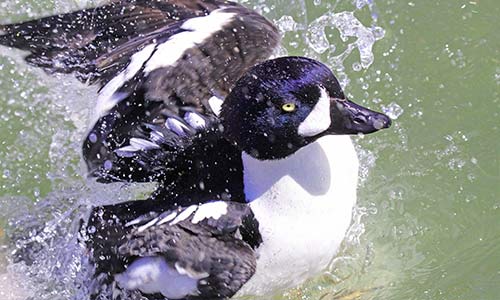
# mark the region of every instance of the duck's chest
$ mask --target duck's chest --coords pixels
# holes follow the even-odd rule
[[[257,272],[245,286],[238,295],[251,294],[263,295],[271,293],[277,290],[292,287],[317,274],[326,267],[338,249],[351,220],[352,208],[356,200],[356,192],[358,163],[355,152],[349,137],[343,136],[326,136],[316,142],[301,149],[288,158],[277,161],[259,161],[245,154],[243,154],[245,194],[259,223],[259,228],[263,241],[258,250]]]

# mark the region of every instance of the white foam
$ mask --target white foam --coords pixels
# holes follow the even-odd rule
[[[328,93],[324,87],[320,87],[320,97],[316,104],[312,110],[303,122],[299,125],[298,130],[299,135],[309,137],[317,135],[328,129],[331,123],[330,110],[330,97]]]

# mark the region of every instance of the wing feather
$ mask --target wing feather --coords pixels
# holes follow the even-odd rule
[[[186,297],[186,299],[224,299],[233,296],[253,274],[256,267],[256,257],[254,249],[259,245],[245,239],[247,236],[240,233],[252,231],[258,233],[258,224],[254,217],[253,213],[248,205],[231,202],[214,202],[206,204],[172,208],[162,210],[159,206],[145,214],[144,201],[132,201],[120,205],[96,208],[90,219],[88,228],[92,228],[88,245],[92,251],[97,272],[96,277],[103,273],[108,283],[118,276],[122,283],[132,275],[127,273],[127,267],[143,258],[162,258],[171,270],[175,270],[181,275],[185,275],[197,281],[197,293]],[[161,283],[167,291],[169,282]],[[121,219],[112,218],[119,215]]]
[[[75,73],[80,80],[85,81],[105,83],[107,78],[101,71],[105,69],[109,70],[110,65],[123,66],[130,55],[150,40],[144,36],[150,38],[162,30],[168,32],[170,25],[176,24],[180,20],[204,15],[217,8],[221,1],[206,1],[202,4],[194,5],[185,0],[163,1],[132,1],[114,1],[104,6],[51,16],[16,24],[5,24],[1,26],[4,32],[0,37],[0,44],[30,51],[30,55],[26,56],[27,61],[50,72]],[[114,54],[114,49],[120,50]]]

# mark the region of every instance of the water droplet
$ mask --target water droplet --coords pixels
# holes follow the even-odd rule
[[[302,28],[293,18],[293,17],[286,15],[285,15],[278,19],[275,23],[275,24],[278,28],[280,32],[290,32],[295,31]]]
[[[352,66],[353,70],[357,72],[360,71],[361,71],[362,67],[360,63],[358,62],[356,62],[352,64]]]
[[[331,20],[330,16],[325,15],[318,18],[309,24],[307,39],[309,45],[315,52],[319,53],[323,53],[328,49],[330,45],[325,33],[325,27],[329,25]]]
[[[89,136],[89,138],[90,142],[94,143],[97,142],[97,135],[95,133],[91,133]]]
[[[465,166],[466,162],[463,160],[459,158],[453,158],[448,161],[448,167],[452,170],[459,170],[463,168]]]
[[[404,111],[403,108],[396,103],[395,102],[391,102],[390,104],[386,106],[382,106],[382,111],[388,116],[392,119],[394,120],[396,119],[403,114]]]
[[[379,27],[374,27],[372,31],[374,36],[376,40],[378,40],[382,39],[385,35],[385,30],[383,28]]]
[[[108,160],[107,159],[104,163],[104,165],[103,165],[105,170],[111,170],[113,166],[113,165],[112,161]]]

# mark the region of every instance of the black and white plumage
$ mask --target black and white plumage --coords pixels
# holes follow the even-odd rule
[[[356,200],[357,160],[355,152],[347,133],[370,133],[389,126],[390,122],[386,116],[355,104],[346,99],[336,79],[327,67],[315,60],[299,57],[285,57],[264,62],[252,68],[240,78],[222,105],[220,119],[214,119],[214,134],[226,141],[238,160],[227,163],[237,167],[239,184],[245,203],[236,203],[242,199],[229,197],[230,202],[217,201],[207,202],[197,191],[185,192],[185,206],[177,207],[174,215],[169,201],[135,201],[96,209],[90,222],[89,248],[93,251],[98,273],[104,274],[102,281],[123,290],[142,291],[145,297],[153,298],[157,294],[170,299],[224,299],[237,295],[269,295],[276,291],[295,286],[325,269],[338,248],[350,223],[352,208]],[[149,126],[149,138],[144,137],[144,144],[154,143],[151,149],[137,151],[144,154],[152,150],[161,155],[163,146],[160,139],[151,138],[165,130]],[[202,269],[193,266],[191,271],[186,271],[186,263],[192,263],[201,255],[206,265]],[[218,296],[205,291],[204,278],[214,279],[208,286],[216,286],[215,291],[220,289]],[[178,237],[180,241],[169,244],[173,249],[166,247],[173,237]],[[226,154],[221,152],[215,161],[224,160]],[[177,251],[183,252],[186,256],[180,257]],[[214,164],[215,171],[223,170]],[[205,219],[212,227],[206,228]],[[218,178],[227,178],[223,173]],[[169,284],[179,281],[183,284]]]
[[[152,299],[223,299],[247,295],[267,295],[296,285],[324,270],[338,249],[349,225],[356,198],[358,163],[354,148],[347,134],[370,133],[390,126],[390,120],[384,115],[355,104],[346,98],[333,74],[326,66],[314,60],[300,57],[279,58],[251,66],[269,55],[278,38],[275,28],[263,18],[235,4],[220,1],[172,1],[138,2],[147,6],[178,3],[190,9],[199,4],[216,5],[200,14],[180,16],[168,26],[182,30],[197,27],[189,21],[211,16],[215,11],[222,31],[211,38],[234,37],[229,28],[233,21],[243,22],[236,32],[262,38],[246,51],[236,51],[242,57],[228,60],[210,59],[218,55],[209,53],[208,64],[225,75],[211,78],[228,84],[224,101],[215,99],[225,90],[187,80],[189,74],[198,74],[206,66],[195,59],[202,56],[186,56],[195,73],[183,72],[183,59],[164,69],[161,60],[152,60],[162,66],[155,71],[149,70],[148,63],[159,50],[157,43],[135,45],[101,90],[102,114],[85,142],[84,154],[91,169],[104,180],[159,181],[161,186],[154,197],[163,201],[136,201],[96,208],[87,225],[88,243],[96,267],[98,282],[106,285],[102,288],[114,294],[114,287],[125,294],[130,293]],[[0,42],[18,47],[14,31],[24,25],[12,25],[2,28],[9,33],[0,37]],[[222,53],[231,53],[236,38],[223,38],[212,44],[221,46]],[[127,6],[127,2],[119,1],[110,4]],[[164,78],[166,82],[156,82],[152,78]],[[245,68],[237,64],[238,59],[245,62]],[[182,87],[188,81],[193,90]],[[240,8],[245,12],[229,15]],[[81,11],[72,17],[88,14]],[[48,19],[55,22],[66,17]],[[205,218],[196,217],[201,210]],[[232,202],[213,201],[223,198]]]
[[[220,299],[232,297],[255,272],[257,258],[254,251],[262,241],[258,229],[258,223],[248,206],[240,203],[218,201],[161,211],[161,204],[134,219],[127,218],[127,214],[109,215],[110,210],[118,213],[118,207],[101,207],[96,209],[91,217],[87,228],[92,228],[89,245],[96,263],[96,272],[101,275],[95,290],[96,294],[108,292],[116,297],[120,295],[128,297],[140,290],[147,298],[165,297],[169,299]],[[120,209],[132,208],[135,213],[145,209],[139,201],[123,204]],[[115,220],[111,225],[110,220]]]
[[[207,189],[200,189],[198,183],[191,183],[191,178],[211,177],[212,164],[197,161],[187,162],[186,157],[192,157],[189,151],[208,151],[225,152],[227,146],[219,143],[219,138],[212,144],[209,131],[211,120],[217,117],[214,113],[235,82],[248,68],[269,57],[281,39],[275,26],[259,14],[234,2],[219,0],[163,0],[159,1],[121,0],[103,6],[11,25],[0,25],[0,44],[22,49],[31,52],[25,60],[50,72],[75,73],[80,80],[100,86],[96,110],[96,120],[83,145],[83,155],[91,175],[102,181],[159,181],[163,188],[156,193],[171,196],[195,189],[209,197],[228,198],[225,189],[209,192],[220,184],[207,184]],[[146,126],[166,127],[171,134],[161,137],[164,150],[162,157],[163,166],[153,165],[135,150],[155,150],[153,144],[144,141],[143,135],[151,132]],[[190,148],[192,134],[200,132],[208,137],[196,149]],[[174,181],[185,186],[183,190],[166,188]],[[165,158],[167,152],[173,154]]]

